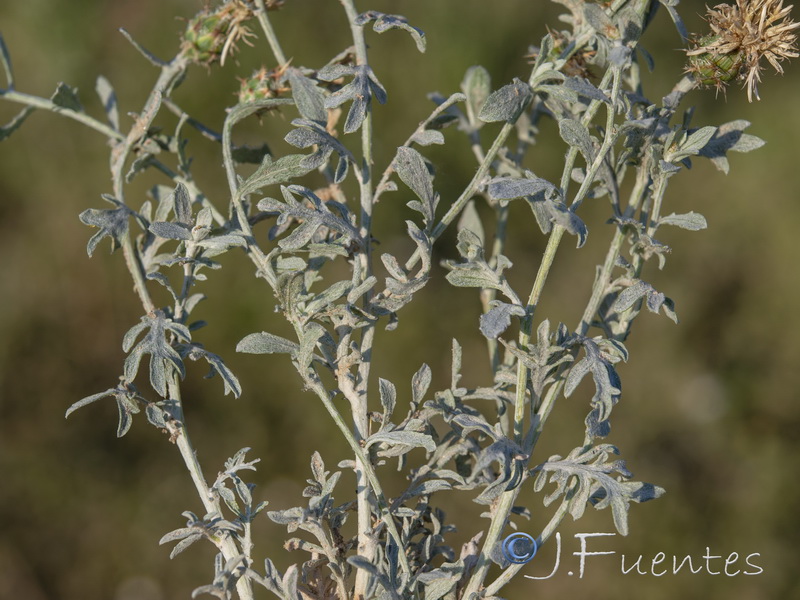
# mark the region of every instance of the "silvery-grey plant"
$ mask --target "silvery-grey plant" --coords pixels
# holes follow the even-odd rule
[[[171,557],[204,538],[218,548],[213,581],[194,593],[249,600],[260,585],[284,600],[303,598],[492,598],[521,569],[501,553],[501,537],[528,510],[514,504],[522,487],[556,485],[543,502],[556,508],[535,541],[544,544],[567,515],[580,518],[587,505],[610,510],[617,531],[627,534],[629,504],[659,497],[663,488],[633,480],[616,447],[604,441],[622,388],[614,364],[629,358],[624,343],[641,308],[677,321],[672,301],[643,279],[645,263],[654,256],[662,269],[670,249],[656,238],[662,226],[701,230],[707,225],[700,214],[664,214],[668,180],[702,156],[727,173],[727,151],[748,152],[764,142],[744,132],[746,121],[694,128],[690,111],[677,115],[682,97],[697,84],[718,87],[740,78],[755,96],[762,56],[780,70],[780,60],[796,56],[790,10],[774,0],[742,0],[710,10],[711,35],[690,39],[676,11],[678,0],[556,1],[566,7],[566,30],[553,30],[533,49],[531,74],[492,90],[490,74],[481,66],[467,68],[460,91],[447,97],[430,94],[434,107],[380,172],[373,163],[373,111],[388,95],[370,64],[364,36],[399,28],[424,52],[426,35],[401,16],[357,11],[354,0],[341,0],[354,44],[316,68],[287,60],[269,16],[281,0],[232,0],[204,9],[188,22],[177,56],[163,61],[127,37],[159,73],[143,107],[127,125],[119,116],[114,88],[101,75],[96,88],[106,112],[105,122],[86,113],[74,89],[61,83],[50,99],[16,91],[9,52],[0,38],[0,54],[7,82],[0,96],[25,107],[0,133],[4,140],[37,108],[71,118],[104,134],[111,143],[109,207],[86,209],[79,220],[98,229],[86,247],[90,256],[105,238],[122,253],[145,313],[122,340],[127,355],[118,384],[75,403],[66,414],[103,398],[114,398],[119,408],[118,436],[123,436],[142,409],[151,424],[167,432],[183,458],[202,505],[202,515],[186,511],[187,525],[163,536],[161,543],[175,543]],[[243,337],[237,352],[290,355],[300,386],[316,396],[352,449],[353,458],[338,465],[356,473],[357,497],[348,499],[316,451],[303,506],[265,513],[273,522],[307,535],[289,539],[287,547],[309,552],[309,560],[280,571],[270,559],[255,565],[251,524],[264,508],[244,474],[256,465],[243,448],[227,461],[215,481],[206,480],[188,434],[181,396],[185,360],[206,360],[228,394],[241,395],[240,382],[221,357],[202,346],[190,314],[204,296],[195,287],[214,294],[206,274],[220,266],[213,258],[232,249],[243,249],[294,331],[293,340],[262,331]],[[397,314],[432,277],[432,249],[449,227],[456,227],[458,259],[445,262],[451,285],[478,289],[483,309],[478,325],[486,340],[493,379],[474,389],[460,385],[462,347],[453,339],[451,383],[447,389],[431,392],[432,371],[424,363],[412,378],[409,397],[393,383],[370,372],[373,356],[393,349],[374,346],[376,327],[396,328]],[[589,232],[578,211],[583,202],[607,197],[613,234],[576,326],[555,325],[535,313],[564,233],[582,247]],[[220,64],[260,28],[277,64],[243,80],[238,104],[227,110],[221,134],[186,114],[171,97],[192,64]],[[690,46],[687,74],[660,103],[647,100],[640,78],[640,61],[652,62],[637,42],[662,8]],[[526,297],[507,281],[506,234],[510,201],[527,203],[547,245]],[[536,444],[559,398],[571,396],[588,374],[594,385],[582,441],[561,456],[537,457]],[[478,161],[474,176],[458,198],[440,198],[425,146],[459,143],[461,133]],[[412,248],[408,256],[375,255],[371,227],[378,200],[387,193],[408,199],[413,216],[403,224]],[[205,195],[192,174],[183,131],[194,126],[220,148],[230,196],[221,203]],[[233,128],[266,111],[279,111],[291,119],[285,141],[304,152],[276,157],[267,149],[234,145]],[[486,508],[487,523],[457,553],[446,539],[453,528],[438,501],[441,490],[459,490]],[[546,119],[555,121],[566,148],[560,180],[546,181],[526,167],[526,153]],[[409,482],[394,498],[384,494],[380,473],[385,458],[395,458]],[[146,173],[161,178],[148,199],[131,197],[126,186]],[[175,116],[174,132],[153,128],[154,118],[165,111]],[[164,286],[172,302],[158,307],[150,293],[154,286]],[[333,263],[346,263],[350,276],[330,284]],[[495,223],[483,223],[475,204],[486,203]],[[342,414],[333,401],[339,395],[349,403],[350,415]],[[340,184],[354,178],[358,193],[351,198]],[[487,144],[484,123],[502,123]],[[248,177],[238,173],[244,162],[258,165]],[[409,459],[414,448],[424,448],[424,461]],[[356,534],[345,533],[355,512]],[[492,562],[503,569],[490,579]],[[148,374],[139,374],[146,354]]]

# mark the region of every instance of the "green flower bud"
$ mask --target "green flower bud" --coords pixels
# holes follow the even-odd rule
[[[726,53],[718,53],[711,50],[700,54],[690,55],[688,63],[687,71],[693,74],[698,84],[707,87],[715,87],[719,88],[736,79],[740,74],[745,62],[745,54],[742,50]],[[698,48],[712,46],[717,41],[716,36],[707,36],[698,40]]]

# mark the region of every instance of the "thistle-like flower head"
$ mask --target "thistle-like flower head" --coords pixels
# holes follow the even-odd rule
[[[795,29],[800,26],[789,18],[792,6],[783,7],[783,0],[737,0],[735,5],[721,4],[707,10],[707,20],[711,29],[710,34],[693,40],[687,54],[690,58],[687,71],[693,74],[700,85],[713,86],[720,90],[729,82],[737,79],[745,82],[749,101],[759,99],[758,88],[761,79],[762,59],[766,59],[778,73],[783,73],[781,61],[798,56]]]

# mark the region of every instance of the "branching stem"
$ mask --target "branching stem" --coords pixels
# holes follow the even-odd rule
[[[522,486],[518,486],[511,490],[504,492],[494,513],[477,565],[463,596],[469,598],[470,594],[478,591],[488,572],[490,564],[489,554],[497,543]],[[528,299],[527,314],[522,323],[518,343],[520,349],[527,348],[532,333],[535,312],[540,300],[543,289],[565,230],[560,225],[554,225],[549,238]],[[608,108],[609,115],[603,144],[589,169],[583,184],[575,196],[573,205],[578,206],[588,192],[594,176],[611,148],[614,140],[613,121],[620,82],[620,68],[612,67],[603,78],[607,85],[609,77],[613,77],[612,96],[612,104]],[[518,363],[514,420],[514,437],[518,444],[523,445],[523,424],[527,390],[528,368],[520,359]],[[531,416],[531,429],[540,432],[556,396],[552,396],[550,402],[542,404],[536,414]],[[564,190],[576,156],[576,151],[571,149],[566,161],[562,178],[562,190]],[[585,126],[590,122],[601,103],[595,99],[587,110],[583,118]],[[523,468],[525,468],[538,438],[538,432],[531,439],[532,447],[523,449],[528,458],[523,460]],[[530,407],[534,406],[531,398]]]

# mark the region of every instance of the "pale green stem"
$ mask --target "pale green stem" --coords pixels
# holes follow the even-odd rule
[[[135,290],[141,301],[146,313],[151,314],[155,311],[155,305],[152,300],[148,291],[144,274],[144,268],[139,259],[139,255],[135,250],[128,230],[122,237],[121,244],[126,265],[130,273],[133,280]]]
[[[616,229],[604,262],[594,284],[589,302],[588,302],[576,331],[580,335],[586,335],[605,295],[612,271],[619,256],[624,238],[623,227],[618,225]],[[637,178],[630,196],[630,200],[625,214],[634,214],[644,196],[649,179],[647,164],[647,158],[637,171]]]
[[[266,8],[263,0],[255,0],[257,8],[256,15],[275,58],[280,66],[286,65],[287,61],[277,37],[268,16],[268,12]]]
[[[492,162],[514,128],[513,124],[505,123],[483,160],[474,176],[466,188],[453,204],[433,230],[431,237],[431,243],[435,242],[458,215],[483,182],[491,166]],[[406,270],[414,267],[421,257],[419,249],[417,249],[405,264]]]
[[[503,254],[505,247],[509,209],[508,205],[498,205],[496,208],[496,217],[497,223],[491,255],[491,261],[492,265],[496,264],[498,257]],[[489,356],[492,374],[496,374],[500,363],[500,355],[498,343],[495,338],[487,338],[487,348]],[[483,312],[486,313],[491,309],[491,302],[495,300],[497,295],[497,290],[493,288],[482,290],[481,297]]]
[[[9,89],[4,89],[0,91],[0,97],[12,102],[46,110],[59,114],[79,122],[103,134],[112,140],[121,141],[125,138],[122,133],[84,113],[75,111],[57,105],[48,99],[19,92]]]
[[[362,282],[369,277],[372,271],[371,236],[373,206],[372,155],[372,109],[369,108],[361,126],[362,161],[359,180],[360,194],[360,234],[366,245],[360,254]],[[358,554],[372,562],[376,553],[375,539],[372,535],[372,511],[369,494],[370,482],[378,490],[368,473],[372,470],[370,458],[359,451],[356,471],[358,530]],[[359,443],[368,437],[368,390],[372,348],[375,333],[374,324],[370,323],[363,328],[360,346],[361,360],[358,366],[358,377],[356,383],[356,393],[351,403],[353,415],[355,439]],[[357,66],[368,66],[367,48],[362,27],[355,23],[358,16],[353,0],[340,0],[349,22],[354,43]],[[356,575],[354,598],[359,599],[364,597],[371,577],[367,571],[359,569]],[[365,308],[368,308],[371,296],[369,292],[364,297]],[[390,513],[387,519],[392,520]]]
[[[448,108],[454,104],[465,100],[467,98],[461,93],[454,93],[435,109],[430,114],[414,131],[402,145],[410,147],[413,142],[414,136],[424,131],[429,123]],[[375,189],[373,204],[376,204],[379,200],[380,195],[384,192],[389,178],[395,171],[393,163],[390,163],[384,171],[378,184]]]
[[[177,381],[177,375],[173,375],[169,383],[170,409],[171,417],[175,420],[169,423],[171,433],[182,457],[206,512],[222,514],[219,501],[211,491],[205,479],[194,449],[190,440],[183,413],[180,387]],[[226,561],[238,557],[241,553],[235,542],[229,534],[223,534],[217,544]],[[240,600],[252,600],[253,596],[250,581],[247,577],[241,577],[237,580],[236,587]]]
[[[236,214],[239,226],[247,241],[246,251],[260,272],[273,289],[276,284],[267,257],[256,243],[254,236],[239,188],[233,157],[232,131],[234,123],[227,118],[223,126],[222,139],[223,162],[226,172],[233,208]],[[291,104],[291,100],[271,99],[267,101],[260,101],[270,105]]]
[[[111,169],[114,197],[119,201],[124,203],[124,171],[128,156],[136,143],[147,134],[147,130],[161,104],[162,97],[168,95],[184,71],[187,64],[185,59],[180,55],[171,62],[163,66],[161,73],[142,110],[127,135],[118,140],[112,151],[111,158]],[[150,314],[154,309],[154,305],[145,284],[146,275],[130,238],[129,230],[123,237],[122,245],[126,263],[133,278],[135,287],[146,311]]]
[[[492,521],[474,572],[464,593],[465,598],[478,591],[488,572],[491,562],[488,556],[498,540],[522,486],[518,486],[512,490],[504,492],[492,517]],[[556,224],[552,231],[528,299],[527,314],[522,323],[518,342],[519,348],[525,349],[529,343],[534,321],[535,312],[540,300],[542,291],[565,230]],[[588,171],[587,176],[572,203],[578,206],[588,192],[593,178],[614,142],[613,119],[617,95],[619,91],[620,73],[619,68],[611,68],[603,79],[607,82],[608,76],[613,76],[614,82],[612,89],[612,105],[608,107],[609,115],[603,144]],[[514,421],[514,431],[516,443],[524,445],[523,434],[524,411],[528,377],[528,369],[522,361],[518,361]],[[539,433],[552,408],[555,396],[551,402],[540,406],[536,416],[532,416],[532,428]],[[568,154],[562,178],[562,187],[564,191],[575,157]],[[587,110],[583,120],[586,126],[593,118],[595,107],[599,108],[599,101],[594,101]],[[524,459],[525,467],[539,434],[535,433],[532,440],[534,445],[525,449],[528,459]]]
[[[406,557],[400,535],[389,510],[389,506],[379,481],[371,465],[368,461],[364,452],[331,400],[327,392],[320,382],[305,376],[304,379],[308,387],[316,393],[340,430],[359,461],[366,467],[364,471],[371,485],[378,504],[378,509],[390,535],[398,546],[399,550],[399,561],[404,572],[411,574],[411,570]]]

